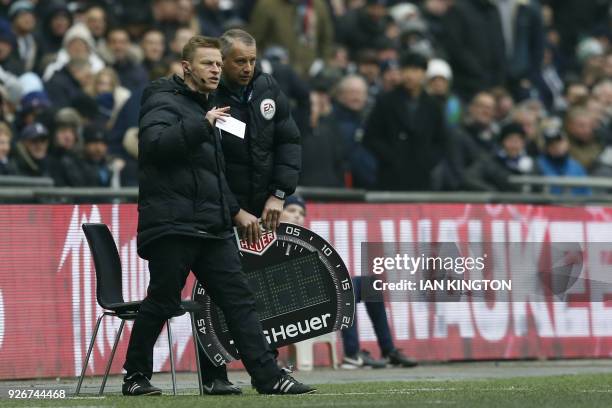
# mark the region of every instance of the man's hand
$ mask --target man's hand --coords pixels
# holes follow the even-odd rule
[[[238,229],[241,239],[246,239],[250,246],[251,245],[258,241],[261,236],[261,231],[258,219],[253,215],[244,210],[240,209],[240,211],[235,215],[233,219]]]
[[[267,200],[264,207],[262,215],[262,219],[264,228],[275,231],[280,223],[280,216],[283,210],[284,201],[274,196],[270,196]]]
[[[228,112],[230,108],[229,106],[225,107],[219,108],[214,107],[209,111],[207,112],[205,117],[209,122],[213,127],[215,125],[215,121],[218,120],[223,121],[225,117],[230,116]]]

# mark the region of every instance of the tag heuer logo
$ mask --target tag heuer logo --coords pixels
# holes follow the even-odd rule
[[[274,117],[276,109],[275,103],[274,100],[270,99],[266,99],[261,102],[260,106],[260,110],[262,115],[266,120],[270,120]]]
[[[249,245],[246,239],[239,239],[236,232],[236,237],[240,251],[257,255],[261,255],[276,241],[277,237],[275,232],[269,231],[265,231],[260,239],[256,243]]]

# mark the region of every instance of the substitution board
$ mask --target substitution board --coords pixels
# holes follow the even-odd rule
[[[244,273],[255,296],[256,306],[264,331],[264,335],[272,347],[280,347],[349,327],[353,324],[355,309],[353,286],[347,269],[340,256],[326,240],[307,228],[282,222],[276,232],[266,231],[258,243],[249,246],[246,241],[237,239]],[[198,341],[212,362],[220,365],[240,358],[222,312],[212,301],[201,284],[195,283],[192,298],[202,304],[202,311],[193,314],[193,322],[197,329]]]

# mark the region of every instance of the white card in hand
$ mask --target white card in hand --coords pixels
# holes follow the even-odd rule
[[[234,135],[242,139],[245,137],[246,123],[229,116],[223,118],[223,121],[219,120],[216,120],[215,124],[218,128]]]

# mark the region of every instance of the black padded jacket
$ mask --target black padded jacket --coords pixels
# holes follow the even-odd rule
[[[256,216],[260,216],[267,198],[276,190],[282,190],[288,195],[292,194],[297,186],[301,164],[301,150],[300,133],[292,117],[289,102],[272,76],[264,73],[257,69],[253,78],[249,85],[239,93],[233,92],[222,81],[216,93],[214,104],[219,107],[230,106],[230,115],[246,123],[246,132],[244,140],[226,132],[222,132],[222,143],[226,166],[227,181],[240,206]]]
[[[139,123],[139,147],[138,252],[143,258],[147,259],[146,248],[148,243],[164,235],[175,234],[219,239],[228,238],[232,232],[232,218],[239,210],[238,204],[228,188],[224,173],[223,155],[219,135],[204,117],[211,106],[206,96],[191,90],[179,76],[155,80],[146,88],[142,96]]]

